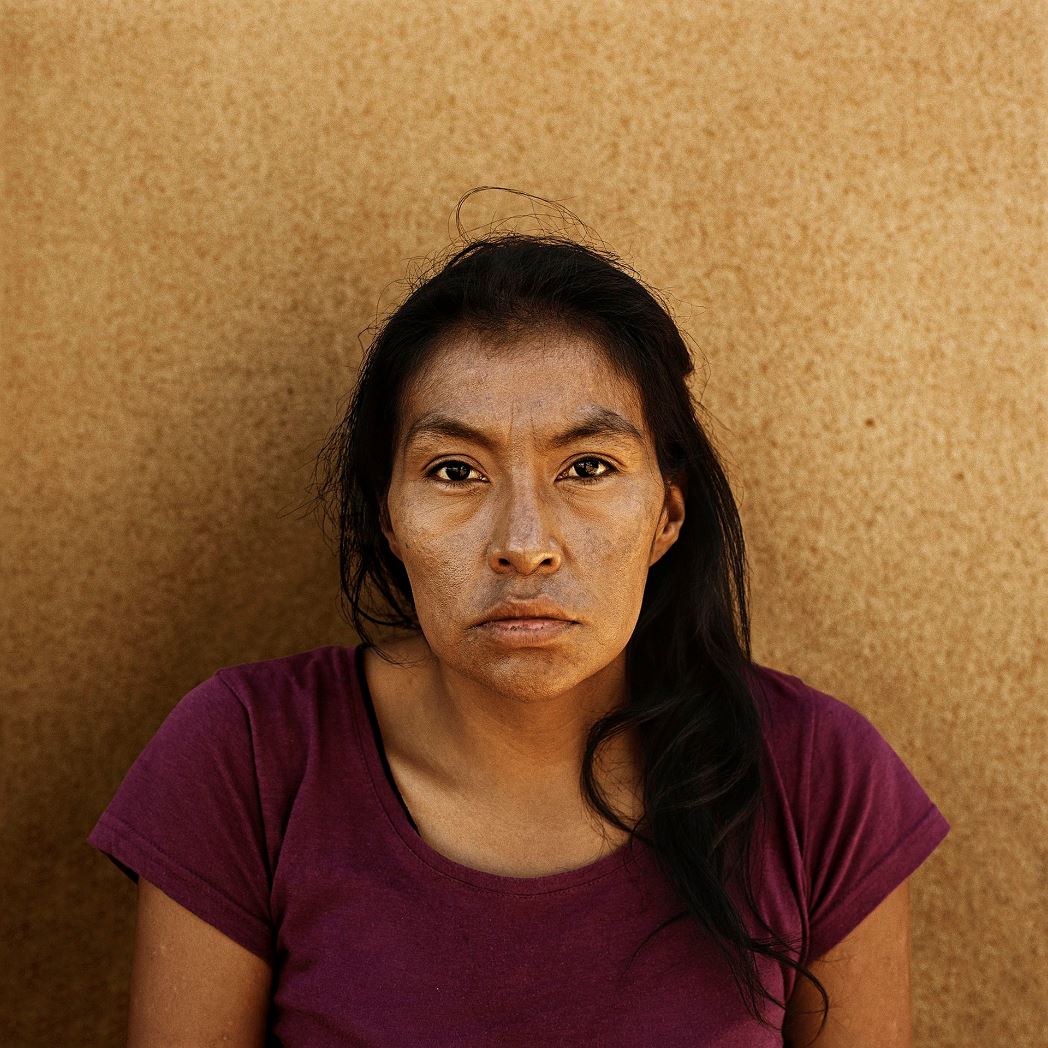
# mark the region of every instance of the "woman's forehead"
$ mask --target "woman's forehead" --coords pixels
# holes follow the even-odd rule
[[[479,414],[472,409],[464,415],[439,409],[426,411],[411,422],[404,438],[405,448],[451,439],[468,441],[496,451],[505,443],[503,433],[517,433],[522,427],[533,436],[541,450],[554,450],[584,439],[597,438],[628,447],[644,447],[645,437],[642,426],[631,419],[629,415],[603,404],[588,402],[573,412],[521,412],[511,418]]]
[[[405,389],[403,403],[408,426],[426,412],[439,411],[455,416],[493,414],[504,416],[507,411],[526,412],[533,416],[579,414],[596,400],[638,422],[640,402],[635,384],[617,370],[608,359],[605,351],[590,339],[579,336],[563,335],[556,337],[534,334],[495,344],[476,335],[439,346]]]
[[[593,370],[600,371],[612,369],[605,349],[588,334],[561,328],[538,328],[515,333],[492,334],[476,331],[464,331],[441,338],[432,349],[417,378],[420,383],[431,377],[444,375],[449,365],[473,370],[502,372],[527,371],[534,368],[577,367],[580,363]]]

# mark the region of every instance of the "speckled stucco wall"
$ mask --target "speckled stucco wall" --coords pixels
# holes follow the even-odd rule
[[[412,262],[446,246],[453,204],[474,185],[510,185],[569,206],[670,299],[702,362],[697,383],[716,418],[747,532],[753,579],[755,656],[848,701],[876,722],[953,824],[952,835],[913,879],[915,1043],[926,1048],[1045,1043],[1045,664],[1034,638],[1045,608],[1045,5],[1035,2],[480,2],[36,2],[3,3],[2,401],[3,739],[3,1021],[8,1045],[122,1045],[135,891],[83,838],[134,758],[179,696],[218,667],[351,639],[336,610],[335,565],[311,517],[297,517],[314,454],[352,380],[360,330],[393,302]],[[467,225],[521,208],[497,192],[467,202]]]

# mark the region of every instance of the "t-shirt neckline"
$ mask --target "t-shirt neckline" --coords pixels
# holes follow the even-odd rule
[[[575,888],[624,870],[637,845],[630,837],[612,852],[584,866],[557,873],[532,877],[505,876],[463,865],[443,855],[430,846],[415,828],[387,776],[365,705],[371,699],[363,666],[363,649],[370,645],[359,644],[342,649],[348,661],[349,678],[352,682],[354,717],[358,742],[377,799],[397,837],[422,863],[439,874],[481,889],[508,895],[539,895]]]

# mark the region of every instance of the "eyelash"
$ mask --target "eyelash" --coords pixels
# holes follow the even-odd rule
[[[467,480],[452,481],[438,478],[434,474],[443,468],[452,465],[464,466],[472,470],[477,469],[460,460],[446,460],[436,464],[428,470],[426,475],[431,478],[437,483],[449,488],[461,488],[478,482]],[[568,479],[585,484],[590,484],[604,479],[614,473],[619,472],[609,461],[597,456],[583,456],[573,461],[566,469],[570,469],[582,461],[589,461],[598,462],[607,467],[604,473],[589,477],[572,477]]]

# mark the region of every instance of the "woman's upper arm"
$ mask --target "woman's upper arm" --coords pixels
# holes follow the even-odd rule
[[[827,1020],[821,1036],[815,1039],[822,1015],[822,997],[809,980],[798,974],[782,1031],[787,1048],[815,1045],[819,1048],[912,1048],[910,965],[910,921],[909,882],[907,878],[844,939],[808,966],[825,988],[830,1000]]]
[[[271,990],[272,969],[265,961],[167,896],[142,876],[138,881],[137,919],[131,972],[128,1048],[184,1048],[218,1044],[234,1048],[260,1048],[264,1045]]]

